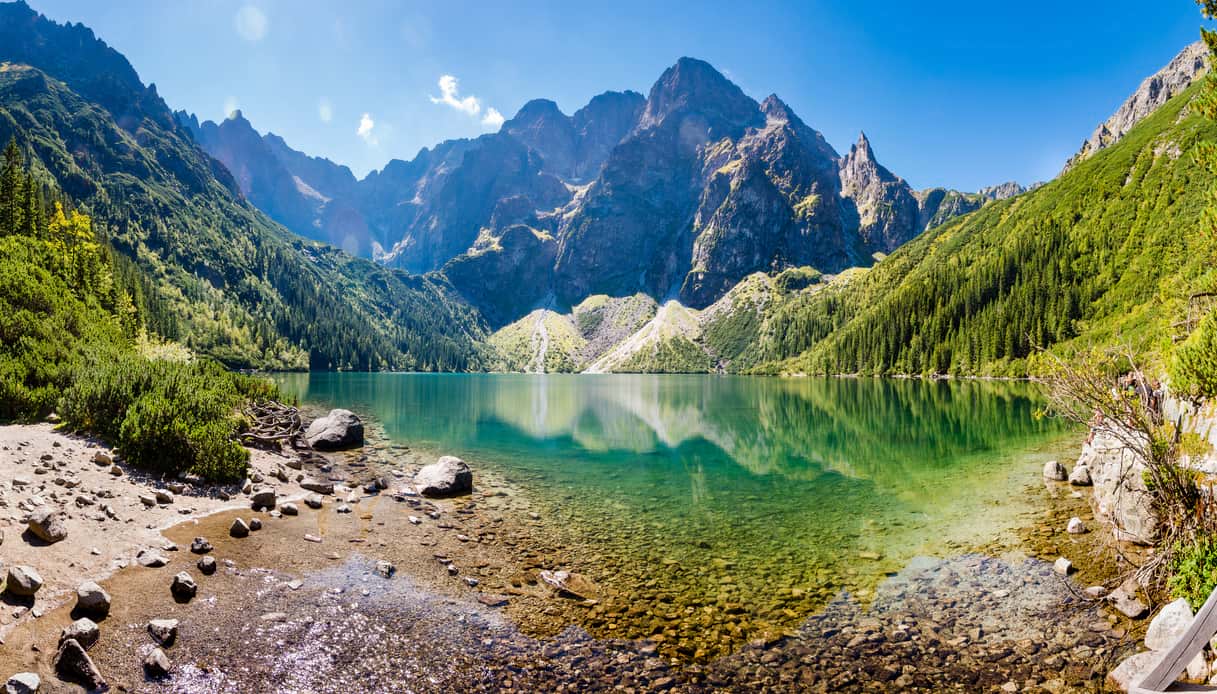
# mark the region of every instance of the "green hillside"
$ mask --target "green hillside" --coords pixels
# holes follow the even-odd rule
[[[133,260],[146,276],[148,287],[168,317],[157,330],[232,367],[463,370],[480,367],[484,329],[479,318],[442,279],[413,277],[344,255],[335,249],[295,237],[241,199],[227,171],[200,150],[151,89],[118,117],[99,104],[121,99],[87,100],[56,78],[28,65],[0,64],[0,142],[14,137],[30,160],[35,177],[56,186],[88,212],[119,254]]]
[[[915,238],[856,280],[798,296],[775,310],[760,340],[768,372],[815,373],[931,373],[1023,375],[1035,346],[1059,345],[1066,352],[1083,345],[1127,343],[1142,353],[1163,355],[1174,323],[1184,314],[1188,295],[1213,288],[1214,238],[1200,220],[1210,176],[1194,159],[1197,148],[1217,139],[1217,126],[1187,111],[1198,87],[1191,88],[1148,117],[1117,144],[1090,158],[1050,183],[1021,196],[991,204]]]

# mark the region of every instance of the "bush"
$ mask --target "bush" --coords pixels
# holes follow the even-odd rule
[[[1194,395],[1211,396],[1217,395],[1217,314],[1210,313],[1200,323],[1194,332],[1176,349],[1170,369],[1173,390]]]
[[[1193,609],[1199,609],[1204,603],[1217,585],[1217,535],[1202,535],[1192,544],[1176,548],[1171,565],[1171,573],[1167,583],[1173,596],[1187,599]]]
[[[212,361],[179,362],[147,359],[133,353],[124,353],[103,361],[90,360],[78,370],[73,383],[65,392],[61,402],[61,415],[70,426],[93,431],[118,444],[127,461],[138,467],[171,474],[188,471],[214,481],[239,480],[245,473],[249,453],[234,440],[243,423],[236,411],[249,399],[266,399],[276,395],[274,386],[265,380],[234,374]]]

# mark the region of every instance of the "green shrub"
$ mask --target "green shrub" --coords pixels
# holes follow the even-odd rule
[[[1193,544],[1177,548],[1171,563],[1171,568],[1168,585],[1173,596],[1187,599],[1194,609],[1199,609],[1204,603],[1217,585],[1217,535],[1206,535],[1197,539]]]
[[[1196,329],[1175,351],[1170,369],[1173,390],[1184,393],[1207,396],[1217,395],[1217,315],[1211,313],[1200,322]]]
[[[234,439],[242,424],[237,411],[246,400],[274,398],[277,390],[266,380],[233,374],[212,361],[181,362],[145,359],[134,353],[125,353],[101,362],[89,360],[79,371],[61,400],[61,414],[68,425],[93,431],[118,444],[127,461],[137,467],[172,474],[188,470],[209,480],[224,481],[239,480],[245,473],[249,454]]]

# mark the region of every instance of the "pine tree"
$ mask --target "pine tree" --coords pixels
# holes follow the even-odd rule
[[[7,234],[21,233],[24,229],[24,219],[26,203],[24,159],[14,137],[5,148],[0,163],[0,233]]]

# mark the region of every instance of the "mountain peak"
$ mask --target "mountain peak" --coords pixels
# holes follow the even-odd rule
[[[775,94],[770,94],[762,103],[760,108],[767,118],[778,121],[785,121],[794,125],[804,125],[798,117],[788,105],[784,102]]]
[[[550,99],[536,98],[525,103],[511,120],[512,122],[524,120],[534,120],[542,118],[566,118],[556,103]]]
[[[747,126],[759,124],[761,117],[759,105],[732,82],[707,62],[689,57],[682,57],[662,74],[651,90],[639,125],[640,129],[658,127],[674,117],[678,123],[686,116],[698,116],[705,121],[708,136],[712,139],[726,135],[739,135]]]
[[[877,161],[870,142],[864,131],[860,131],[859,137],[855,144],[851,146],[849,157],[852,159],[862,159],[873,162]]]

